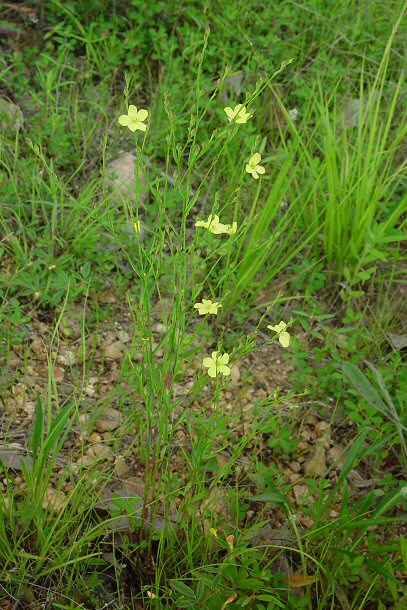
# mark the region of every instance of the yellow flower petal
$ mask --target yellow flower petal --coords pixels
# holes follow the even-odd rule
[[[285,332],[281,332],[279,336],[279,341],[283,347],[288,347],[290,343],[290,336],[288,332],[284,331]]]
[[[128,126],[131,121],[130,117],[127,115],[121,115],[118,120],[119,124],[123,126]]]
[[[227,225],[228,231],[227,229],[227,233],[231,236],[232,236],[236,233],[237,229],[237,222],[233,222],[231,226],[229,225]]]
[[[225,225],[221,223],[211,223],[211,225],[209,228],[210,232],[214,234],[221,234],[226,232],[226,225]]]
[[[222,307],[222,305],[216,302],[214,303],[212,303],[210,307],[209,312],[211,314],[217,315],[218,311],[218,309]]]
[[[258,165],[261,160],[261,156],[260,153],[256,153],[254,154],[253,154],[250,160],[250,165],[254,166]]]
[[[257,173],[260,174],[264,174],[265,172],[265,168],[263,166],[257,165],[256,168]]]
[[[213,215],[211,214],[208,218],[208,223],[211,224],[218,224],[219,222],[219,216],[217,215]]]
[[[148,115],[148,111],[144,109],[142,109],[138,111],[138,113],[137,117],[140,121],[144,121],[147,119]]]
[[[228,117],[229,121],[234,121],[239,124],[246,123],[251,114],[246,112],[246,107],[241,104],[237,104],[233,110],[229,107],[223,108]]]
[[[218,360],[218,362],[222,365],[224,365],[228,363],[229,361],[229,355],[228,353],[224,353]]]
[[[274,326],[269,325],[268,327],[270,330],[274,330],[275,332],[279,332],[285,329],[287,325],[282,321],[280,323]]]
[[[290,343],[290,334],[286,331],[287,325],[284,321],[280,321],[280,323],[274,326],[270,325],[267,326],[267,328],[277,333],[278,333],[278,339],[280,343],[283,347],[288,347]]]
[[[136,119],[138,118],[137,114],[138,115],[137,107],[133,105],[129,105],[128,112],[128,116],[132,119]]]
[[[194,309],[195,307],[198,311],[199,315],[204,315],[206,314],[206,310],[201,303],[198,303],[194,305]]]

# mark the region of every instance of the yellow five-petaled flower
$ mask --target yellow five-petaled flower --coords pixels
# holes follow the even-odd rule
[[[218,302],[212,302],[212,301],[208,299],[202,299],[202,303],[195,303],[194,308],[198,309],[198,313],[201,315],[211,314],[215,315],[218,313],[218,309],[222,307],[222,305]]]
[[[195,224],[196,227],[200,227],[208,229],[211,233],[220,233],[223,231],[219,231],[219,226],[223,226],[219,221],[219,216],[211,214],[210,214],[207,221],[206,222],[201,220],[197,221]]]
[[[118,120],[119,124],[123,126],[128,127],[133,133],[137,130],[146,131],[146,125],[143,121],[147,119],[148,115],[148,111],[144,109],[137,110],[136,106],[130,104],[128,110],[128,115],[121,115]]]
[[[231,107],[225,107],[224,110],[230,122],[232,121],[238,124],[242,124],[247,122],[251,115],[250,113],[246,111],[246,106],[241,104],[237,104],[233,110]]]
[[[203,359],[203,364],[208,370],[208,374],[211,378],[215,378],[219,374],[226,376],[230,375],[231,371],[227,365],[229,361],[229,354],[225,353],[219,356],[217,351],[213,351],[211,357],[207,357]]]
[[[210,214],[207,221],[200,220],[195,223],[195,226],[205,228],[210,232],[214,234],[227,234],[232,236],[236,233],[237,229],[237,222],[233,222],[232,225],[220,223],[219,216]]]
[[[280,323],[275,326],[269,325],[268,324],[267,328],[278,333],[278,339],[280,343],[283,347],[288,347],[290,343],[290,334],[286,331],[287,325],[285,322],[281,321]]]
[[[246,166],[246,172],[252,174],[252,175],[256,180],[259,178],[259,174],[264,174],[265,172],[265,168],[259,164],[261,160],[261,156],[260,153],[257,153],[253,154],[249,161],[249,162]]]

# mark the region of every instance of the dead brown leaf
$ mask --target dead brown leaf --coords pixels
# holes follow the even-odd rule
[[[291,587],[296,588],[307,586],[316,582],[319,580],[317,576],[313,575],[304,575],[301,574],[297,575],[287,576],[287,581]]]

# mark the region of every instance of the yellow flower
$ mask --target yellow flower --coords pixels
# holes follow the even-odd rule
[[[246,172],[252,174],[252,175],[255,179],[259,179],[259,174],[264,174],[265,172],[265,168],[259,164],[261,160],[261,155],[258,153],[254,153],[256,154],[253,154],[249,161],[249,162],[246,166]]]
[[[208,368],[208,375],[214,379],[219,373],[225,376],[230,375],[230,369],[227,365],[229,361],[229,354],[225,353],[219,356],[217,351],[213,351],[211,357],[207,357],[203,359],[203,365]]]
[[[149,591],[151,590],[147,591],[147,594],[150,599],[156,599],[157,597],[157,595],[151,591]]]
[[[201,315],[212,314],[216,315],[218,313],[218,309],[222,307],[221,303],[216,302],[212,302],[211,300],[202,299],[202,303],[195,303],[194,308],[198,309],[198,313]]]
[[[222,234],[226,233],[226,228],[228,227],[224,224],[219,222],[215,224],[213,224],[209,229],[209,231],[214,234]]]
[[[235,221],[232,225],[224,224],[219,222],[219,216],[211,214],[206,221],[199,220],[195,224],[196,227],[202,227],[208,229],[210,233],[217,234],[227,234],[231,236],[235,234],[237,229],[237,224]]]
[[[229,121],[233,121],[238,124],[242,124],[247,122],[251,115],[250,113],[246,112],[246,106],[241,104],[237,104],[233,110],[229,107],[225,107],[224,110],[227,116]]]
[[[197,227],[202,227],[208,229],[211,233],[216,233],[220,224],[219,221],[219,216],[211,214],[210,214],[208,218],[207,222],[201,220],[196,222],[195,225]]]
[[[224,226],[224,230],[223,232],[231,236],[232,236],[236,233],[237,229],[237,222],[233,222],[232,225],[222,225]]]
[[[141,222],[139,221],[135,221],[133,224],[134,231],[135,235],[139,235],[141,230]]]
[[[128,127],[133,133],[137,130],[146,131],[146,125],[143,121],[147,119],[148,115],[148,111],[144,109],[137,110],[137,109],[134,105],[130,105],[128,109],[128,115],[121,115],[118,120],[119,124]]]
[[[278,325],[274,326],[270,325],[267,326],[267,328],[278,333],[278,339],[282,346],[284,347],[288,347],[290,343],[290,335],[285,329],[287,328],[287,324],[285,322],[281,321]]]
[[[216,529],[212,527],[211,529],[210,527],[210,532],[216,539],[218,536],[217,531]]]

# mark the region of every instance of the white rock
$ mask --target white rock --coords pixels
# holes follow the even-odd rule
[[[107,165],[106,172],[106,180],[107,186],[111,187],[112,191],[112,196],[115,201],[120,202],[123,197],[135,202],[143,202],[147,199],[148,191],[148,187],[145,179],[142,173],[138,172],[138,177],[136,182],[135,173],[137,170],[137,158],[132,152],[122,154]]]
[[[23,114],[20,108],[16,105],[8,101],[3,98],[0,98],[0,126],[2,129],[9,128],[16,130],[22,127],[23,123]]]
[[[96,432],[92,432],[89,436],[89,442],[92,443],[99,443],[102,439],[102,437]]]
[[[116,430],[119,427],[121,419],[121,415],[119,411],[112,407],[108,407],[105,411],[102,417],[97,420],[95,424],[96,430],[99,432],[107,432]]]
[[[330,463],[337,467],[341,467],[344,465],[346,456],[345,451],[342,447],[338,446],[334,446],[330,448],[329,449],[327,455],[329,464]]]
[[[317,417],[313,414],[311,413],[307,413],[304,417],[304,423],[307,424],[314,426],[318,423],[318,421]]]
[[[304,498],[308,496],[309,492],[308,487],[305,485],[295,485],[293,488],[294,495],[297,502],[298,503],[300,503]]]
[[[313,453],[310,457],[305,463],[304,468],[304,472],[309,475],[323,476],[326,472],[327,468],[326,463],[325,449],[322,447],[316,447]]]
[[[44,497],[42,505],[44,509],[47,509],[59,512],[63,509],[67,502],[67,497],[65,493],[61,490],[57,490],[49,486],[46,491]]]
[[[106,346],[104,350],[106,358],[112,360],[121,360],[123,357],[123,346],[121,342],[120,341],[116,341],[116,342]]]
[[[68,365],[69,366],[73,366],[76,362],[76,357],[74,352],[69,350],[68,350],[58,358],[58,361],[62,364]]]
[[[117,456],[115,462],[115,466],[114,464],[115,471],[118,477],[124,477],[128,474],[129,470],[129,468],[126,462],[122,456]]]
[[[30,416],[34,414],[36,409],[36,405],[34,402],[30,401],[25,401],[23,408],[24,412],[28,415]]]
[[[94,386],[90,385],[86,385],[84,389],[84,392],[86,396],[92,397],[96,394],[96,390],[95,390]]]
[[[318,438],[320,438],[326,436],[328,437],[329,433],[329,430],[330,426],[328,422],[324,421],[319,421],[315,426],[315,433]]]
[[[161,323],[156,323],[158,324],[153,325],[153,331],[160,335],[164,335],[166,333],[167,329],[165,324]]]
[[[112,449],[108,446],[101,443],[95,443],[95,444],[88,448],[88,455],[109,460],[109,459],[114,457],[113,456]]]
[[[64,379],[65,371],[62,367],[56,366],[55,366],[53,371],[54,373],[55,380],[56,382],[60,382]]]
[[[241,375],[239,367],[236,364],[231,367],[231,378],[233,382],[233,383],[237,383],[240,379]]]
[[[77,459],[78,468],[85,467],[89,467],[94,465],[96,460],[95,457],[88,454],[82,456]]]
[[[123,330],[120,330],[118,333],[118,339],[123,343],[128,343],[130,340],[131,339],[129,333]]]

